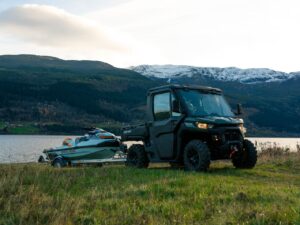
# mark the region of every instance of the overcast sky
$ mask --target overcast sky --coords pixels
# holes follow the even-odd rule
[[[0,54],[35,54],[55,56],[66,59],[86,59],[101,60],[120,67],[143,64],[173,64],[224,67],[234,66],[244,68],[269,68],[288,72],[293,71],[300,71],[300,8],[300,0],[133,0],[17,0],[0,0]]]

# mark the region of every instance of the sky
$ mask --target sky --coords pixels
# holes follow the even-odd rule
[[[269,68],[286,72],[300,71],[300,61],[298,56],[300,52],[300,0],[294,0],[130,0],[0,0],[0,54],[33,54],[54,56],[65,59],[87,59],[104,61],[118,67],[126,67],[144,64],[170,64],[219,67],[262,68]]]

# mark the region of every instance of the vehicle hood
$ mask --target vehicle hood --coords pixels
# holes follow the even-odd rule
[[[225,125],[236,125],[241,124],[243,123],[243,119],[231,117],[227,117],[211,116],[208,116],[204,117],[188,117],[186,118],[186,122],[201,122],[210,124]]]

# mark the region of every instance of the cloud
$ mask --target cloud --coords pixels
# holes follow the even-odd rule
[[[87,17],[94,20],[103,21],[109,26],[129,34],[142,41],[147,45],[151,45],[160,49],[160,55],[164,57],[164,62],[155,57],[143,63],[152,64],[182,64],[202,66],[235,66],[244,68],[259,67],[267,67],[287,71],[299,70],[298,55],[300,48],[299,42],[300,34],[298,27],[300,20],[299,8],[300,4],[299,0],[282,0],[272,1],[250,0],[224,0],[188,0],[184,1],[170,0],[132,0],[113,7],[90,12]]]
[[[121,31],[108,24],[104,17],[102,24],[101,19],[97,21],[87,17],[74,15],[56,7],[45,5],[40,5],[29,4],[10,8],[6,11],[0,12],[0,52],[3,54],[29,54],[50,55],[66,59],[88,59],[105,61],[114,65],[123,67],[149,62],[151,58],[162,59],[156,47],[137,40],[134,36]]]
[[[109,33],[108,29],[82,17],[76,16],[56,7],[44,5],[24,5],[11,8],[5,11],[0,14],[0,33],[16,40],[20,40],[25,42],[28,44],[34,44],[43,47],[52,47],[72,50],[87,51],[93,50],[104,51],[113,51],[118,52],[127,50],[126,49],[123,44],[116,40],[115,36]]]
[[[36,2],[50,3],[79,14],[72,14],[59,8],[46,5],[25,5],[11,8],[0,13],[0,54],[11,54],[28,53],[50,55],[68,59],[94,59],[108,62],[118,66],[126,66],[142,64],[183,64],[201,66],[235,66],[244,68],[261,67],[269,67],[277,70],[292,71],[299,70],[298,55],[300,48],[299,42],[300,34],[298,27],[300,16],[298,11],[300,4],[298,0],[282,0],[272,1],[250,0],[210,0],[188,0],[184,1],[172,0],[105,0],[98,4],[96,0],[92,0],[84,11],[81,7],[84,1],[80,0],[68,1],[32,0]]]

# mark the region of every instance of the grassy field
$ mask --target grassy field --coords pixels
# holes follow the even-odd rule
[[[0,165],[0,224],[6,225],[15,224],[55,224],[59,225],[64,224],[300,224],[300,155],[296,153],[283,156],[269,157],[261,156],[257,168],[250,170],[237,170],[228,162],[213,162],[208,173],[192,173],[177,169],[171,169],[165,165],[152,165],[150,169],[133,169],[122,166],[105,166],[101,168],[86,167],[57,169],[52,168],[48,165],[28,164],[18,164]]]

